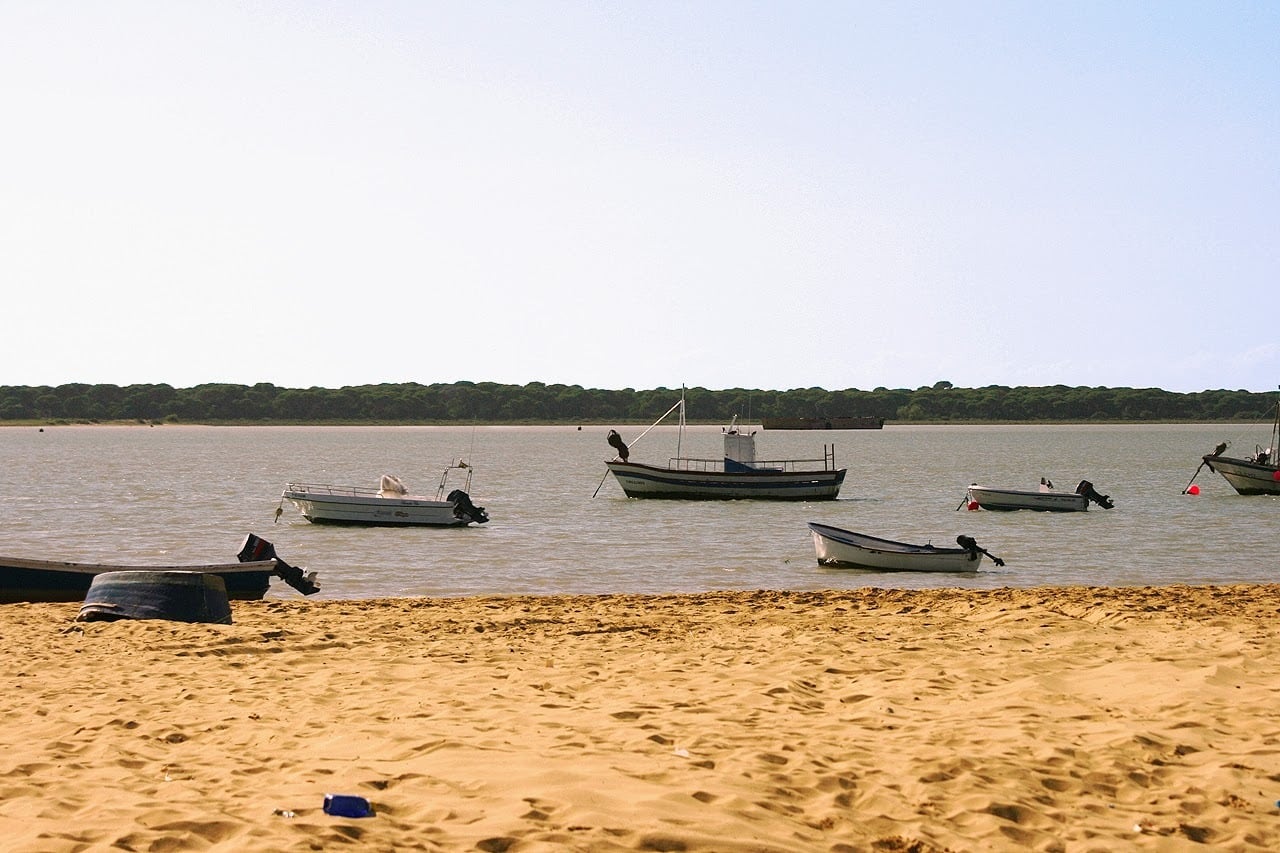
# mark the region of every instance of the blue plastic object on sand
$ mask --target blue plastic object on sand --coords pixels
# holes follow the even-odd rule
[[[323,811],[327,814],[334,816],[357,818],[361,818],[373,816],[374,812],[368,800],[360,796],[339,794],[326,794],[324,800]]]

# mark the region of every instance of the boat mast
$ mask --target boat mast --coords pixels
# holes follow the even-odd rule
[[[1276,415],[1273,423],[1273,427],[1270,444],[1270,451],[1271,453],[1270,464],[1277,465],[1277,454],[1280,453],[1280,396],[1278,396],[1276,406]]]
[[[677,448],[677,458],[683,458],[682,451],[682,443],[686,420],[685,399],[685,387],[682,383],[682,391],[679,406],[679,428]]]

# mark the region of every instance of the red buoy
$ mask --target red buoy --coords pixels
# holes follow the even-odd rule
[[[1200,493],[1200,489],[1198,485],[1191,485],[1187,490],[1187,494],[1193,495],[1197,495]]]

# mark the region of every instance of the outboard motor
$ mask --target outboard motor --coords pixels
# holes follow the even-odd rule
[[[272,543],[249,532],[237,557],[240,562],[251,562],[272,560],[276,563],[274,573],[292,587],[305,595],[310,595],[319,591],[320,587],[315,582],[316,572],[306,572],[302,569],[289,564],[279,557]]]
[[[1114,503],[1109,496],[1099,494],[1094,488],[1092,483],[1086,480],[1082,480],[1078,485],[1075,491],[1105,509],[1110,509],[1114,507]]]
[[[454,505],[454,516],[460,519],[467,518],[478,524],[485,524],[489,519],[484,508],[475,506],[466,492],[456,488],[448,494],[446,499]]]
[[[990,558],[997,567],[1002,567],[1006,564],[1004,560],[992,554],[984,548],[979,545],[973,537],[961,534],[956,537],[957,544],[963,549],[969,552],[969,556],[971,560],[978,560],[980,554],[984,554]]]

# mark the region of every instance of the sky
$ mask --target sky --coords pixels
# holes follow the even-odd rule
[[[1046,385],[1275,390],[1280,376],[1280,5],[1263,2],[742,2],[735,0],[616,2],[346,2],[0,1],[0,276],[8,320],[0,340],[0,385],[269,383],[296,388],[411,382],[560,383],[595,388],[915,388],[946,380],[959,387]]]

